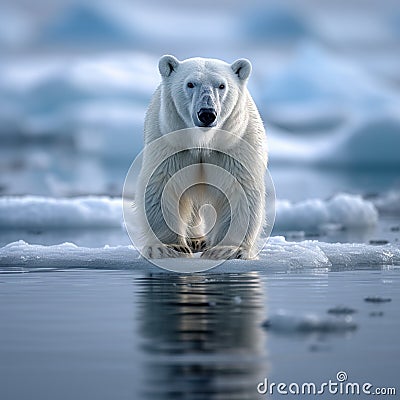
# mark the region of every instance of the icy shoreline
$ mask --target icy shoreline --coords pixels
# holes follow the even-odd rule
[[[400,248],[392,245],[376,246],[361,244],[334,244],[315,241],[289,242],[282,237],[270,237],[260,254],[260,259],[253,261],[231,260],[225,262],[210,271],[217,273],[228,272],[259,271],[267,271],[272,270],[281,272],[308,269],[323,269],[327,271],[338,270],[368,269],[372,270],[400,266]],[[132,246],[105,246],[101,248],[80,247],[70,243],[48,246],[29,244],[21,240],[0,248],[0,268],[83,268],[106,269],[129,269],[146,271],[161,270],[152,265],[149,261],[140,258],[137,250]],[[191,259],[165,259],[165,265],[178,263],[201,263],[205,264],[211,261],[193,258]]]

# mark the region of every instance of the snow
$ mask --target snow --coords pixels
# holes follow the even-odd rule
[[[387,268],[391,266],[400,266],[400,248],[391,245],[375,246],[360,244],[332,244],[315,241],[305,241],[298,243],[286,241],[283,237],[271,237],[266,244],[260,255],[260,259],[255,261],[228,260],[210,271],[219,273],[226,272],[263,271],[271,270],[283,272],[292,271],[300,271],[306,269],[343,270]],[[72,267],[87,268],[151,270],[156,269],[150,262],[139,257],[138,251],[132,246],[105,246],[101,248],[94,248],[80,247],[70,243],[48,246],[29,244],[21,240],[0,248],[0,267],[9,268],[19,267],[24,268],[67,268]],[[206,270],[210,261],[197,258],[193,259],[163,259],[163,266],[177,270],[177,264],[194,265],[197,270],[202,269]]]
[[[58,228],[62,229],[70,227],[115,227],[122,226],[122,202],[120,198],[112,198],[104,196],[89,196],[70,198],[55,198],[35,196],[24,196],[20,197],[6,196],[0,198],[0,228]],[[374,205],[370,202],[357,195],[339,194],[326,201],[316,199],[293,203],[280,199],[276,203],[276,217],[275,228],[279,230],[300,231],[313,231],[327,226],[339,228],[363,228],[376,225],[378,214]]]

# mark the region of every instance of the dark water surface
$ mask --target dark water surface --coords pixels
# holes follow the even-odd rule
[[[290,398],[277,393],[271,396],[257,394],[257,385],[265,378],[275,382],[314,382],[318,384],[336,378],[337,371],[345,371],[350,382],[370,382],[376,387],[393,387],[398,385],[400,366],[399,271],[393,270],[328,272],[311,271],[292,274],[252,273],[215,275],[211,273],[191,276],[162,274],[145,275],[130,271],[70,270],[31,271],[22,274],[3,269],[0,278],[0,400],[45,399],[131,399],[233,399]],[[314,330],[303,332],[291,328],[290,319],[277,330],[262,328],[262,322],[277,314],[281,309],[295,317],[311,312],[322,318],[351,318],[358,329],[346,331]],[[353,309],[352,315],[330,315],[326,311],[338,305]],[[389,302],[365,302],[367,296],[380,296]],[[314,398],[330,398],[326,395]]]

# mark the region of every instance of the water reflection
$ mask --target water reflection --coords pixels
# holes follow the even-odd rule
[[[140,335],[143,339],[142,348],[145,353],[145,382],[143,382],[143,397],[153,399],[257,399],[256,386],[262,376],[266,376],[268,369],[266,353],[265,334],[260,326],[265,314],[264,290],[259,276],[256,272],[246,274],[210,275],[203,276],[199,275],[154,275],[136,279],[139,294],[138,315]]]

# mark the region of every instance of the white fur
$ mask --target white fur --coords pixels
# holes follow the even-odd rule
[[[176,257],[190,257],[193,251],[204,250],[202,257],[215,259],[236,258],[253,258],[257,252],[257,243],[263,226],[265,199],[264,175],[267,162],[267,152],[265,130],[256,106],[247,89],[247,81],[252,69],[249,60],[241,59],[230,64],[214,59],[194,58],[181,61],[172,56],[163,56],[158,63],[162,80],[153,97],[145,118],[144,133],[145,151],[135,200],[138,212],[138,221],[145,241],[142,253],[149,258]],[[205,108],[215,110],[217,117],[212,127],[202,128],[199,118],[199,110]],[[188,128],[196,128],[189,131],[169,133]],[[221,152],[208,151],[209,146]],[[207,207],[200,208],[208,204],[212,206],[211,212]],[[198,150],[184,150],[193,147]],[[210,221],[216,224],[210,228]],[[156,140],[165,136],[166,140]],[[221,195],[221,189],[227,197]],[[225,135],[221,130],[229,132]]]

